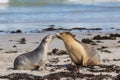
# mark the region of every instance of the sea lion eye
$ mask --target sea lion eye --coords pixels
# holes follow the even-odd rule
[[[63,33],[60,33],[61,36]]]

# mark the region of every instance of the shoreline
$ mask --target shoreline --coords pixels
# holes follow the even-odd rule
[[[112,27],[108,29],[98,28],[86,28],[80,27],[68,28],[58,27],[58,28],[54,25],[49,25],[49,27],[41,29],[37,28],[28,30],[24,29],[26,30],[20,29],[6,30],[0,30],[0,35],[2,35],[6,34],[4,35],[16,33],[30,34],[40,33],[53,32],[53,33],[58,32],[62,32],[66,31],[71,32],[84,33],[100,32],[105,33],[109,33],[114,32],[112,33],[116,32],[116,33],[120,31],[120,29]]]

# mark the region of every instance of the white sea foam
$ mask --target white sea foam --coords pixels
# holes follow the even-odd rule
[[[109,2],[113,2],[120,1],[120,0],[68,0],[68,2],[81,3],[89,4],[94,3],[98,3]]]
[[[4,4],[9,3],[9,0],[0,0],[0,4]]]

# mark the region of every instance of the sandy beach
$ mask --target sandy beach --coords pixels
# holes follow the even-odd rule
[[[120,0],[0,0],[0,80],[120,80]],[[36,49],[46,35],[51,34],[55,35],[56,32],[62,32],[67,31],[72,33],[78,41],[94,46],[100,55],[101,59],[101,65],[95,66],[89,66],[85,67],[81,66],[71,66],[71,59],[69,55],[65,48],[63,41],[57,38],[55,38],[49,46],[48,52],[45,72],[39,68],[39,70],[17,70],[13,69],[13,64],[16,57],[22,54],[30,52]],[[81,51],[78,47],[82,47],[76,42],[71,45],[76,47],[72,49],[71,47],[67,46],[72,52],[76,53],[75,56],[76,57],[79,56],[77,52],[84,52],[84,48],[88,51],[88,47],[84,47]],[[27,60],[22,58],[22,59],[27,61],[27,63],[34,63],[33,66],[38,68],[39,67],[36,60],[39,62],[37,54],[34,58],[31,54]],[[95,60],[91,62],[97,62],[96,57],[98,55],[94,55],[97,51],[93,51],[89,56],[81,55],[87,57],[92,56],[93,59],[87,59],[88,61]],[[85,64],[87,60],[83,60],[83,64]],[[35,52],[39,52],[38,48]],[[75,64],[77,62],[75,57]],[[81,59],[85,59],[82,56]],[[17,59],[15,63],[18,63]],[[73,55],[72,59],[74,59]],[[37,60],[36,58],[37,55]]]
[[[63,53],[58,54],[54,54],[50,53],[53,49],[64,50],[65,52],[65,48],[64,45],[62,41],[56,38],[53,41],[50,45],[49,48],[49,52],[46,65],[46,70],[44,74],[42,71],[43,70],[37,70],[33,71],[29,70],[13,70],[13,62],[16,57],[21,54],[32,51],[33,50],[37,47],[43,38],[45,36],[49,34],[55,34],[55,32],[43,32],[45,33],[28,34],[22,33],[18,33],[10,34],[0,35],[0,78],[1,80],[6,79],[14,80],[18,79],[19,80],[20,78],[14,75],[15,76],[10,77],[10,75],[16,74],[23,75],[21,74],[36,76],[40,76],[36,79],[32,77],[29,79],[28,80],[34,80],[41,79],[39,80],[43,79],[41,78],[40,77],[44,77],[47,79],[54,80],[52,79],[58,80],[56,79],[65,80],[98,80],[102,79],[107,80],[119,80],[120,78],[120,74],[119,76],[120,70],[120,53],[119,55],[120,49],[120,37],[118,36],[113,36],[116,38],[114,39],[93,40],[93,37],[97,35],[104,36],[108,36],[111,34],[116,34],[111,32],[107,33],[101,32],[83,33],[76,32],[72,33],[77,36],[75,37],[80,41],[83,39],[87,38],[93,41],[94,42],[93,46],[97,49],[101,57],[102,65],[100,66],[88,67],[84,68],[86,67],[79,68],[80,74],[73,70],[76,68],[72,69],[70,63],[71,63],[71,59],[70,59],[68,54],[61,54]],[[20,43],[20,40],[24,38],[25,39],[25,43]],[[21,77],[22,80],[23,79],[27,80],[25,77]],[[53,78],[49,78],[50,76],[48,75],[52,75]],[[57,79],[56,77],[53,77],[57,75]],[[46,77],[44,76],[48,76],[48,78]],[[72,73],[72,74],[69,73],[73,72]],[[77,76],[74,76],[75,75]]]

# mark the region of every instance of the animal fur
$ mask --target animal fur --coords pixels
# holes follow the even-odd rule
[[[99,65],[100,63],[100,56],[95,48],[91,45],[83,43],[75,39],[75,38],[71,33],[67,32],[64,32],[60,33],[56,33],[56,35],[59,39],[63,40],[63,41],[68,52],[73,64],[85,66],[94,65]]]
[[[30,52],[22,54],[15,58],[14,63],[14,69],[23,70],[30,70],[39,69],[39,67],[43,67],[41,68],[45,70],[45,66],[47,57],[47,52],[49,44],[50,44],[54,37],[53,35],[46,35],[48,36],[44,37],[39,46],[34,50]]]

